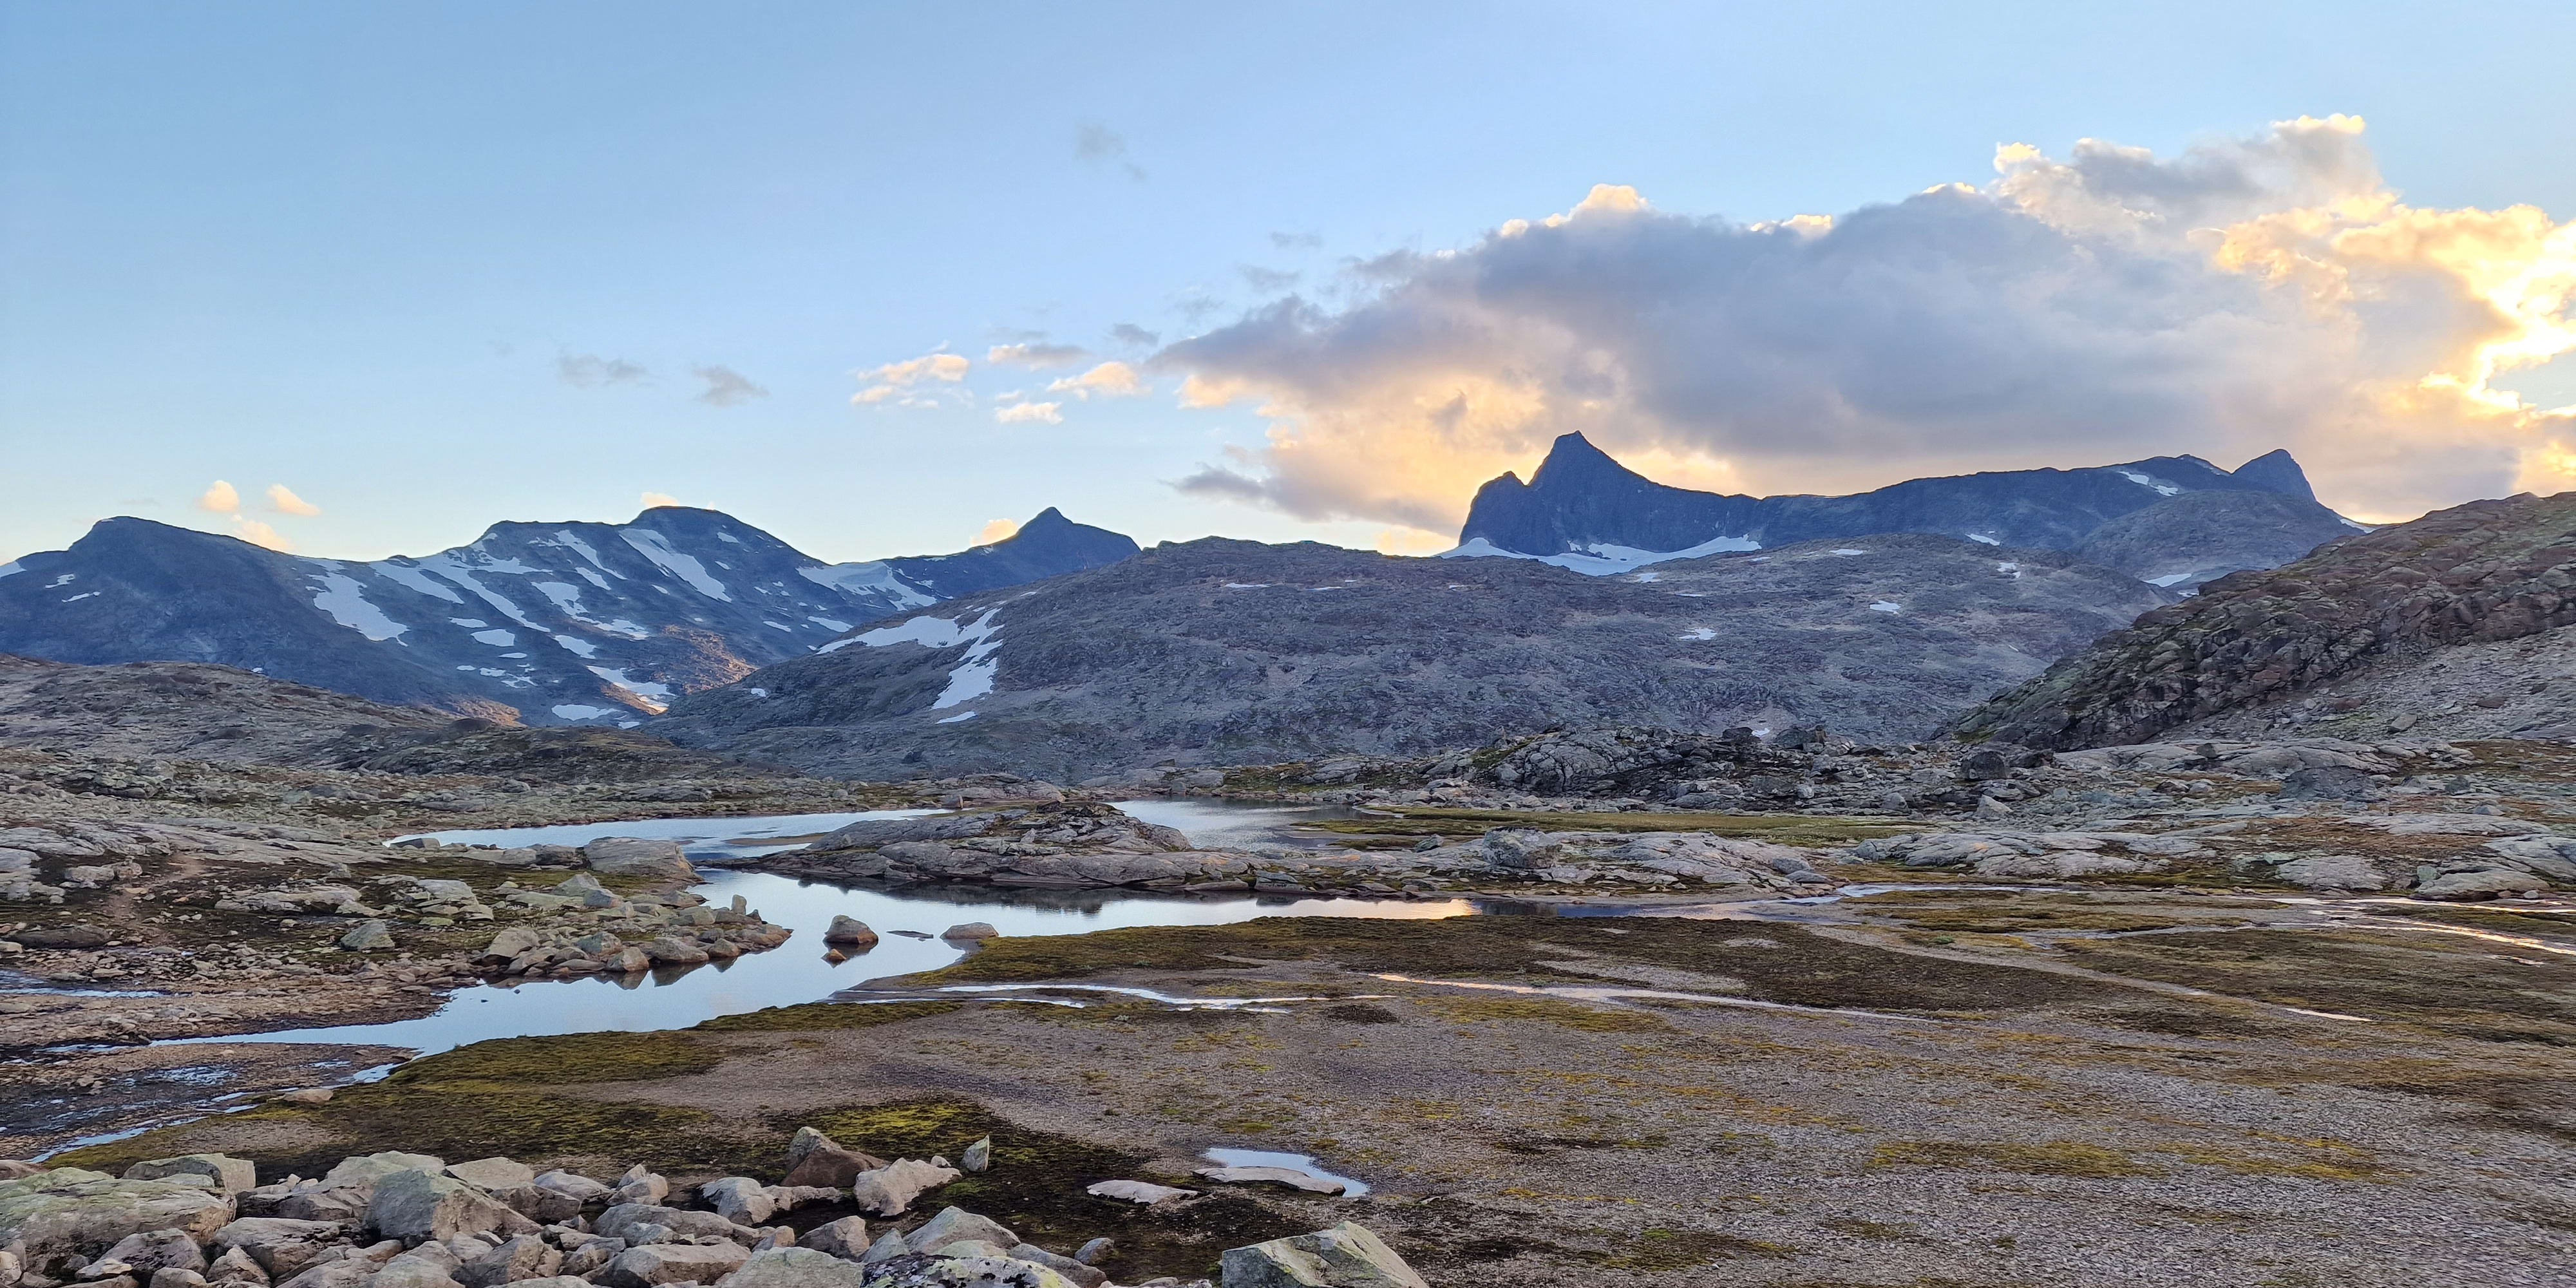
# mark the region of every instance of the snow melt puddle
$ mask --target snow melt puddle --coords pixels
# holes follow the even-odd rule
[[[1085,1010],[1089,1004],[1079,1000],[1034,995],[1063,992],[1109,994],[1151,1001],[1178,1009],[1201,1010],[1246,1010],[1278,1013],[1288,1003],[1387,1000],[1387,995],[1293,995],[1269,997],[1231,998],[1180,996],[1140,987],[1063,983],[964,985],[943,986],[935,991],[945,994],[1027,994],[1013,999]],[[835,1000],[864,1001],[886,1000],[883,995],[861,989],[834,996]]]
[[[1368,1194],[1371,1187],[1358,1179],[1324,1170],[1313,1156],[1287,1152],[1237,1148],[1212,1148],[1203,1152],[1202,1157],[1221,1166],[1276,1168],[1303,1173],[1322,1181],[1338,1183],[1344,1187],[1338,1197],[1355,1198]]]
[[[1180,830],[1192,845],[1204,848],[1251,849],[1279,846],[1310,850],[1346,848],[1345,839],[1330,833],[1302,830],[1306,823],[1367,817],[1359,811],[1342,806],[1301,806],[1225,798],[1191,798],[1183,799],[1145,799],[1111,802],[1115,809],[1146,823]]]
[[[1846,1008],[1815,1007],[1712,994],[1610,986],[1541,986],[1417,978],[1398,974],[1376,974],[1372,978],[1391,982],[1555,998],[1617,1005],[1631,999],[1663,1000],[1835,1017],[1871,1019],[1904,1023],[1939,1024],[1935,1019]]]

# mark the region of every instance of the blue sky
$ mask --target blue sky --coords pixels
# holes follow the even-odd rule
[[[1234,14],[1202,5],[81,5],[0,4],[0,559],[70,542],[93,520],[122,512],[224,532],[264,522],[304,553],[364,558],[460,543],[497,519],[628,518],[648,491],[726,510],[830,559],[948,550],[1048,505],[1150,541],[1216,534],[1371,545],[1416,509],[1172,487],[1210,465],[1265,470],[1263,398],[1184,408],[1173,394],[1194,366],[1149,355],[1293,293],[1325,319],[1356,317],[1370,286],[1346,268],[1394,252],[1475,247],[1503,222],[1569,211],[1597,184],[1633,185],[1658,212],[1753,222],[1895,202],[1939,183],[1990,184],[1997,145],[2024,141],[2055,157],[2093,136],[2169,155],[2304,115],[2361,115],[2379,172],[2414,206],[2576,210],[2576,95],[2565,72],[2576,6],[2503,3],[2439,20],[2421,5],[2170,4],[2101,15],[2062,5],[1313,5]],[[918,383],[934,405],[852,404],[863,371],[944,350],[971,360],[964,379]],[[1745,476],[1760,486],[1868,485],[1951,458],[1776,463]],[[1151,383],[1136,397],[1048,395],[1044,385],[1116,359]],[[1959,440],[1957,463],[2093,463],[2081,439],[1989,451]],[[1012,342],[1082,346],[1082,362],[1045,371],[994,365],[987,351]],[[1259,368],[1245,387],[1322,403],[1317,376]],[[1456,463],[1460,479],[1528,451],[1539,424]],[[238,519],[194,504],[216,478],[245,498]],[[717,367],[757,387],[720,406],[703,399]],[[282,483],[319,515],[279,513],[259,496]],[[1059,419],[997,420],[1013,390]]]

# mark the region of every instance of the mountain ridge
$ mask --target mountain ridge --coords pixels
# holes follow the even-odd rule
[[[1769,497],[1701,492],[1658,483],[1630,470],[1576,432],[1560,436],[1526,484],[1510,471],[1479,487],[1454,554],[1535,556],[1589,572],[1624,571],[1673,552],[1708,553],[1907,531],[1936,533],[1994,545],[2078,551],[2093,532],[2122,519],[2132,530],[2170,528],[2158,542],[2128,545],[2113,566],[2159,585],[2186,587],[2243,567],[2277,565],[2359,527],[2316,502],[2303,472],[2286,450],[2260,455],[2233,473],[2190,454],[2102,466],[1989,472],[1911,479],[1847,497],[1791,493]],[[2162,520],[2169,503],[2200,493],[2245,494],[2230,500],[2174,506],[2171,523]],[[2242,512],[2213,527],[2213,510]]]
[[[808,556],[763,530],[717,511],[673,506],[649,508],[628,523],[498,521],[470,543],[431,554],[362,561],[287,555],[226,537],[124,516],[101,521],[66,550],[34,553],[0,568],[0,652],[85,664],[143,661],[213,662],[381,701],[522,724],[634,723],[660,710],[672,695],[727,682],[762,665],[806,652],[865,621],[950,597],[1133,555],[1133,540],[1044,511],[1011,538],[947,555],[832,564]]]

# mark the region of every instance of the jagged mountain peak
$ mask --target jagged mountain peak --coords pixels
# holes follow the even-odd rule
[[[2277,565],[2352,529],[2314,500],[2296,464],[2284,452],[2261,457],[2234,473],[2194,455],[2163,456],[2104,466],[1997,471],[1909,480],[1850,496],[1779,495],[1763,497],[1693,491],[1656,482],[1628,469],[1577,432],[1559,436],[1528,484],[1508,472],[1479,489],[1454,554],[1535,557],[1591,573],[1617,572],[1672,558],[1897,532],[1935,533],[1992,545],[2082,552],[2094,535],[2119,520],[2118,540],[2100,543],[2124,562],[2112,565],[2160,585],[2186,587],[2230,570]],[[2178,497],[2211,492],[2276,494],[2282,503],[2172,504]]]
[[[2311,485],[2300,466],[2286,449],[2276,449],[2245,462],[2232,472],[2233,477],[2264,489],[2314,503],[2316,499]]]

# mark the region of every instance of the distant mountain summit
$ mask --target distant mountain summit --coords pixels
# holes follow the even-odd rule
[[[534,724],[630,723],[661,710],[677,695],[729,682],[761,666],[806,654],[859,623],[963,595],[1121,560],[1138,551],[1130,539],[1044,511],[1010,539],[949,555],[830,565],[805,554],[766,532],[717,511],[661,506],[627,523],[497,523],[473,543],[427,556],[360,562],[281,555],[234,539],[132,518],[105,519],[67,550],[29,555],[0,569],[0,652],[68,662],[182,661],[219,663],[372,699]]]
[[[1587,573],[1619,572],[1661,560],[1896,532],[1936,533],[1986,544],[2067,551],[2163,586],[2186,588],[2229,571],[2276,566],[2361,527],[2317,503],[2302,470],[2285,450],[2268,453],[2231,472],[2189,455],[2070,470],[2040,469],[1915,479],[1854,496],[1748,496],[1699,492],[1654,482],[1628,469],[1574,432],[1560,437],[1528,483],[1508,472],[1479,488],[1454,554],[1534,557]]]

